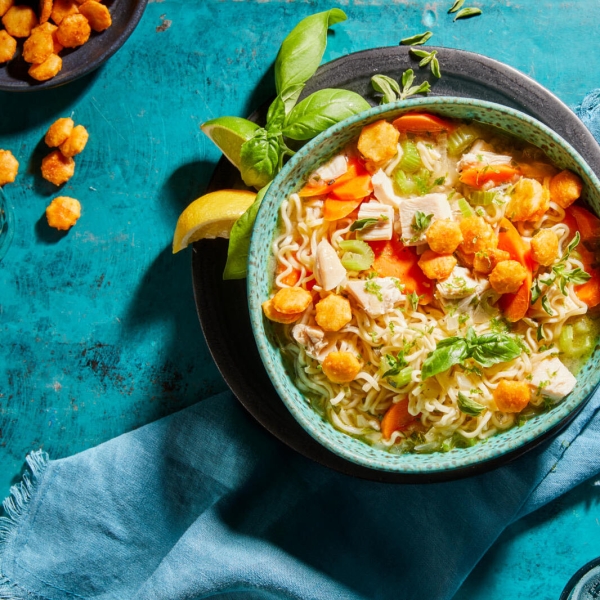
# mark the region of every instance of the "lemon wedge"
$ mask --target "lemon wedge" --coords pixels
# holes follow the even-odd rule
[[[232,227],[235,222],[250,206],[256,198],[256,192],[243,190],[224,189],[204,195],[192,202],[181,214],[177,222],[173,239],[173,253],[179,252],[192,243],[201,239],[228,238]]]

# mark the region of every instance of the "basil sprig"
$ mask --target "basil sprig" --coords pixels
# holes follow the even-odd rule
[[[498,333],[489,333],[478,336],[471,326],[465,337],[456,336],[444,339],[438,342],[435,349],[425,360],[422,367],[422,381],[446,371],[456,364],[461,364],[468,359],[473,359],[483,367],[488,367],[501,362],[507,362],[519,356],[522,350],[521,345],[512,337],[506,334]]]
[[[404,100],[411,96],[418,94],[427,94],[430,90],[430,84],[426,81],[417,85],[413,85],[415,78],[413,69],[407,69],[403,74],[401,80],[402,87],[394,80],[388,76],[380,75],[373,76],[371,80],[371,84],[375,91],[383,94],[380,104],[390,103],[399,100]]]
[[[552,266],[551,272],[538,276],[531,286],[531,304],[535,304],[541,295],[541,303],[542,307],[547,314],[551,316],[554,314],[549,302],[546,292],[549,287],[557,283],[561,292],[564,296],[568,296],[567,284],[571,283],[575,285],[579,285],[588,281],[592,276],[578,267],[567,271],[566,268],[566,262],[569,258],[572,251],[576,248],[580,241],[580,233],[576,232],[575,236],[568,246],[565,252],[561,258],[556,264]]]
[[[244,184],[260,189],[272,180],[282,168],[285,158],[294,154],[287,144],[286,139],[301,141],[309,140],[328,128],[350,116],[370,108],[369,103],[360,95],[350,91],[327,89],[315,92],[295,106],[307,82],[315,73],[322,59],[327,43],[327,31],[329,27],[347,19],[346,15],[341,9],[335,8],[307,17],[299,22],[282,43],[275,62],[275,80],[277,96],[269,108],[265,126],[256,130],[253,136],[242,145],[240,170]]]

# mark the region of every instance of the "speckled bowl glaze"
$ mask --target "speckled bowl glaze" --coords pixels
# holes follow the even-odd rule
[[[600,214],[600,182],[582,158],[566,141],[540,122],[518,111],[499,105],[478,100],[449,97],[439,97],[412,100],[376,107],[337,124],[305,145],[288,163],[272,183],[261,205],[252,236],[247,279],[250,317],[254,335],[262,361],[280,397],[299,424],[314,438],[329,450],[350,461],[368,468],[402,474],[430,474],[468,468],[509,454],[557,427],[585,402],[600,380],[600,352],[598,348],[577,375],[577,387],[563,402],[547,413],[536,417],[525,424],[491,438],[486,443],[444,453],[396,455],[376,448],[340,432],[316,413],[294,384],[286,369],[277,343],[273,323],[264,318],[261,305],[269,296],[273,285],[274,263],[271,253],[271,243],[278,228],[278,210],[283,200],[302,187],[308,175],[334,155],[359,134],[362,127],[380,119],[393,119],[405,113],[417,110],[430,112],[443,117],[474,120],[498,127],[541,148],[556,165],[577,172],[584,181],[583,198],[596,214]]]

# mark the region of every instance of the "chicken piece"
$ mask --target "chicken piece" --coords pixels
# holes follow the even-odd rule
[[[294,314],[301,313],[307,309],[312,302],[312,295],[308,291],[298,287],[280,288],[273,298],[273,308],[278,312],[284,314]]]
[[[58,186],[66,182],[73,176],[75,168],[75,163],[73,159],[69,157],[64,157],[59,150],[55,150],[45,157],[42,161],[41,173],[43,178]]]
[[[492,288],[500,294],[515,293],[517,292],[527,277],[528,270],[518,262],[513,260],[505,260],[498,263],[489,275],[489,282]]]
[[[337,384],[352,382],[361,370],[361,364],[357,357],[352,353],[344,351],[333,351],[326,356],[322,363],[322,370],[329,380]]]
[[[393,277],[385,277],[383,278],[375,278],[364,280],[357,280],[351,281],[346,284],[346,289],[361,307],[372,317],[376,317],[381,316],[392,310],[396,305],[405,300],[406,297],[401,289],[402,285],[399,280]]]
[[[399,208],[403,200],[403,199],[395,194],[392,180],[381,168],[370,178],[373,186],[373,193],[375,197],[380,203],[389,205],[395,208]]]
[[[304,347],[306,354],[310,357],[317,360],[322,360],[327,356],[327,351],[332,349],[335,345],[327,342],[324,331],[318,327],[301,324],[296,324],[292,330],[292,336],[298,344]]]
[[[514,222],[525,221],[535,221],[541,218],[545,214],[549,207],[550,198],[547,190],[535,179],[523,178],[518,181],[513,190],[505,212],[506,217]]]
[[[482,282],[472,277],[470,271],[463,267],[455,266],[448,278],[438,283],[436,287],[439,294],[442,298],[453,300],[458,299],[465,298],[481,291],[487,286],[487,282]]]
[[[57,147],[67,140],[73,131],[74,123],[71,118],[58,118],[49,128],[45,137],[45,143],[50,147]]]
[[[428,279],[445,280],[451,275],[453,270],[457,265],[457,259],[451,254],[439,254],[428,248],[421,256],[418,262],[419,266]]]
[[[375,164],[382,164],[392,159],[397,154],[397,146],[399,139],[399,131],[391,124],[383,119],[362,128],[357,145],[359,151],[366,160]]]
[[[525,382],[501,379],[498,384],[497,388],[493,392],[493,396],[498,410],[505,413],[519,413],[527,406],[531,398],[531,392],[529,386]]]
[[[533,369],[531,379],[529,384],[534,394],[547,397],[554,401],[560,400],[568,394],[575,388],[577,381],[573,375],[561,361],[556,356],[542,361]]]
[[[102,32],[112,25],[112,20],[111,14],[106,6],[95,0],[89,0],[79,6],[79,11],[88,21],[92,29],[97,32]]]
[[[335,294],[331,294],[317,303],[315,309],[316,310],[315,319],[317,323],[324,331],[331,332],[336,332],[340,330],[352,320],[352,312],[350,303],[348,299],[342,296]]]
[[[9,9],[14,5],[14,0],[0,0],[0,17],[4,16]]]
[[[343,266],[335,250],[328,241],[323,240],[317,245],[315,264],[315,278],[324,291],[329,291],[335,288],[345,280],[346,276],[346,270]]]
[[[391,240],[393,235],[394,213],[394,207],[376,202],[363,202],[360,206],[358,216],[358,220],[375,218],[378,222],[364,228],[356,231],[356,237],[361,240],[370,241]]]
[[[551,178],[549,187],[550,199],[563,208],[567,208],[572,204],[580,197],[583,187],[583,183],[580,177],[574,173],[568,170],[564,170]]]
[[[498,244],[498,238],[492,227],[482,217],[476,216],[470,216],[462,219],[459,224],[464,239],[459,248],[466,254],[474,254],[478,252],[497,248]]]
[[[42,31],[41,32],[38,27],[27,39],[24,43],[22,56],[26,62],[34,64],[41,64],[51,56],[54,52],[54,44],[52,34]]]
[[[404,245],[409,246],[413,246],[421,244],[426,241],[426,237],[427,227],[419,229],[416,217],[418,212],[425,217],[432,215],[429,225],[430,227],[437,219],[452,220],[452,213],[450,205],[445,194],[441,193],[431,193],[418,198],[403,200],[400,206],[400,218],[402,230],[402,237]]]
[[[91,32],[91,27],[86,17],[81,14],[71,14],[63,18],[58,28],[57,35],[58,42],[65,48],[74,48],[85,44],[89,39]]]
[[[459,171],[472,167],[480,168],[484,168],[488,166],[501,165],[509,165],[512,161],[512,157],[508,155],[503,155],[490,151],[485,150],[477,151],[474,147],[470,152],[463,155],[457,165]]]
[[[308,184],[318,186],[324,183],[328,183],[335,180],[339,177],[347,172],[348,168],[348,162],[346,156],[342,154],[336,156],[315,170],[308,178]]]
[[[6,12],[2,18],[2,22],[8,34],[15,38],[26,38],[30,36],[32,29],[38,25],[38,20],[34,11],[31,7],[23,5],[14,5]]]
[[[74,0],[54,0],[51,15],[51,19],[56,25],[60,25],[60,24],[65,17],[72,14],[76,14],[79,12],[77,4]]]
[[[449,219],[438,219],[432,223],[426,233],[426,240],[431,250],[439,254],[452,254],[463,241],[463,236],[459,224]]]
[[[0,30],[0,64],[12,60],[15,54],[17,46],[17,41],[4,30]]]
[[[73,128],[72,132],[68,138],[60,146],[60,150],[64,156],[72,157],[82,152],[86,145],[89,138],[89,135],[85,127],[81,125],[78,125]]]
[[[473,255],[473,267],[475,271],[485,274],[490,274],[499,262],[510,260],[510,253],[506,251],[495,248],[496,249],[482,250]]]
[[[542,229],[534,235],[531,241],[531,251],[533,260],[543,266],[549,266],[553,264],[557,258],[559,247],[559,240],[557,235],[553,230],[547,229]]]
[[[15,179],[18,173],[19,163],[10,151],[0,149],[0,186],[14,182]]]
[[[49,226],[59,230],[69,230],[77,221],[81,215],[81,206],[78,200],[66,196],[62,196],[54,199],[46,209],[46,214]]]
[[[263,312],[266,317],[270,320],[279,323],[286,324],[290,324],[298,320],[302,316],[302,312],[290,314],[285,314],[278,311],[274,308],[273,303],[273,298],[271,298],[266,301],[262,303]]]

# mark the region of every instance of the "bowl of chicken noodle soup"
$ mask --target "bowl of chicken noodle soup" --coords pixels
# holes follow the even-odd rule
[[[307,144],[291,159],[271,185],[261,205],[253,233],[248,270],[248,293],[252,327],[262,360],[283,402],[306,431],[334,453],[365,467],[402,473],[435,473],[499,459],[560,427],[581,407],[598,382],[596,342],[599,333],[600,269],[595,265],[600,242],[600,183],[581,157],[565,140],[536,120],[512,109],[478,100],[444,97],[413,100],[377,107],[340,123]]]

